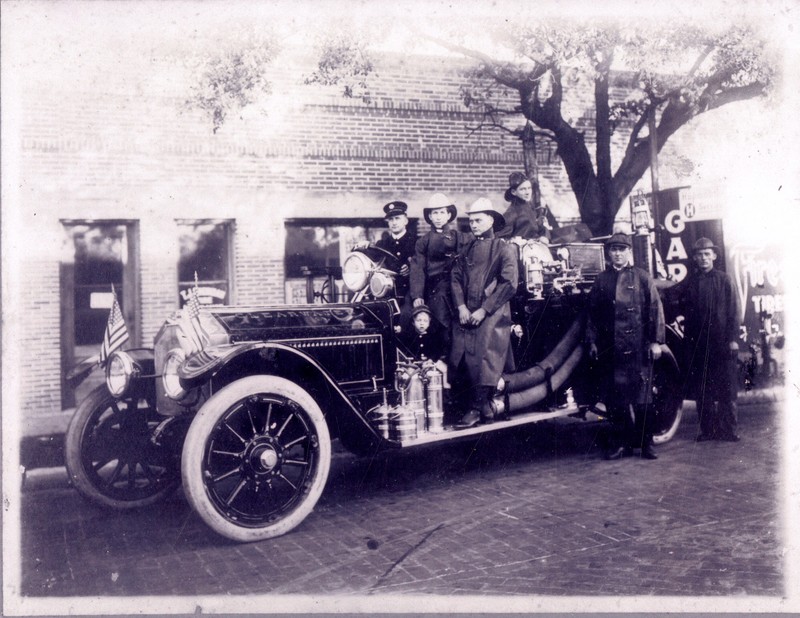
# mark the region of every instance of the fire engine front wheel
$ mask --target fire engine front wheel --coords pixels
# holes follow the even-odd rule
[[[92,391],[80,404],[70,422],[65,438],[65,463],[71,482],[81,495],[98,505],[120,509],[128,509],[146,506],[162,500],[177,487],[180,481],[180,470],[177,457],[183,435],[164,428],[172,425],[167,418],[159,415],[146,399],[134,395],[125,399],[115,399],[103,384]]]
[[[681,378],[680,371],[673,355],[669,352],[664,354],[654,365],[653,386],[653,402],[656,415],[653,440],[654,444],[662,444],[672,439],[676,433],[682,418],[683,403]]]
[[[206,524],[222,536],[241,542],[264,540],[287,533],[303,521],[318,501],[327,480],[331,458],[331,442],[327,426],[321,410],[309,393],[291,381],[275,376],[250,376],[231,383],[209,399],[198,412],[190,427],[183,449],[182,474],[185,492],[190,503]]]

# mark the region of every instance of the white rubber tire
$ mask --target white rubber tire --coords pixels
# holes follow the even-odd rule
[[[191,505],[205,523],[219,534],[229,539],[240,542],[251,542],[273,538],[289,532],[303,521],[313,510],[325,486],[330,469],[331,453],[331,440],[327,425],[320,407],[307,391],[289,380],[280,377],[259,375],[246,377],[229,384],[214,395],[201,407],[191,424],[184,443],[181,468],[185,494]],[[206,472],[205,464],[210,437],[225,414],[245,399],[260,394],[270,395],[284,398],[295,403],[315,432],[317,441],[316,462],[310,481],[303,486],[300,502],[278,521],[260,526],[246,526],[238,524],[219,510],[209,495],[204,481]]]

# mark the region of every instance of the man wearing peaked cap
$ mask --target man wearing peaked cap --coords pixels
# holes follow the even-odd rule
[[[609,260],[609,266],[597,276],[589,293],[586,333],[586,341],[590,358],[594,361],[592,371],[599,391],[598,395],[607,408],[611,425],[611,432],[605,445],[605,459],[616,459],[625,454],[632,454],[634,448],[640,448],[643,459],[657,459],[652,443],[654,412],[652,404],[652,362],[661,356],[661,345],[666,340],[663,308],[652,277],[642,269],[631,265],[631,240],[627,235],[616,233],[606,240],[605,245]]]
[[[388,220],[393,217],[399,215],[407,215],[408,206],[405,202],[399,201],[393,201],[384,205],[383,209],[385,214],[384,218]]]
[[[604,244],[607,250],[613,245],[617,245],[626,247],[631,248],[632,244],[630,237],[627,235],[619,232],[611,235],[609,238],[605,240]]]
[[[403,313],[407,317],[411,307],[409,276],[410,272],[410,263],[413,257],[416,238],[407,231],[409,221],[407,215],[408,205],[401,201],[393,201],[384,205],[383,210],[389,231],[384,233],[376,245],[394,255],[400,265],[399,273],[395,279],[395,293]]]
[[[410,290],[414,308],[427,303],[435,319],[445,330],[447,343],[450,343],[452,317],[455,313],[450,290],[450,274],[454,258],[465,243],[466,235],[456,230],[449,228],[449,224],[457,217],[456,206],[443,193],[436,193],[430,197],[427,207],[423,209],[423,216],[431,226],[431,230],[417,240],[410,271]]]
[[[718,440],[738,442],[737,387],[735,376],[741,318],[739,299],[734,281],[729,275],[715,268],[715,262],[718,256],[717,248],[709,238],[701,237],[693,244],[692,255],[695,267],[688,277],[673,288],[678,300],[678,309],[684,316],[684,349],[686,356],[681,365],[685,370],[689,398],[696,399],[701,431],[697,437],[697,441]]]
[[[518,282],[518,261],[514,247],[494,237],[494,230],[504,225],[503,217],[487,198],[480,198],[470,205],[467,211],[473,236],[460,253],[453,267],[451,278],[453,301],[457,310],[458,320],[453,321],[452,346],[450,358],[453,392],[467,411],[457,423],[457,427],[471,427],[482,421],[487,423],[494,421],[491,400],[503,370],[513,370],[514,363],[510,340],[512,322],[509,302],[516,290]]]

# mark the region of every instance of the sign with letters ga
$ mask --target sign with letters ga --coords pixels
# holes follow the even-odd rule
[[[650,198],[655,226],[656,266],[659,274],[671,280],[678,282],[686,278],[692,267],[691,251],[696,240],[701,237],[710,238],[719,249],[716,266],[725,271],[725,249],[722,226],[721,207],[708,200],[694,201],[688,191],[687,187],[658,191],[655,201]]]

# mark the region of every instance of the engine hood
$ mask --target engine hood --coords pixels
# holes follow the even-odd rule
[[[388,302],[378,303],[314,305],[246,308],[242,307],[210,307],[206,309],[226,331],[230,344],[250,341],[283,340],[298,338],[329,336],[334,334],[351,333],[376,332],[391,324],[393,309],[392,304]]]

